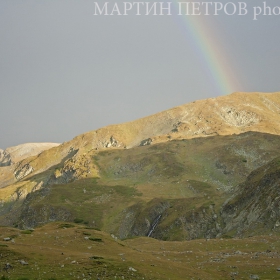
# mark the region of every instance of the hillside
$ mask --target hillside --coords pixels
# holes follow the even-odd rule
[[[280,162],[280,156],[270,162],[253,171],[241,185],[240,183],[235,195],[222,207],[222,215],[227,223],[224,232],[232,232],[238,236],[244,236],[260,234],[270,234],[273,232],[280,232]]]
[[[27,143],[16,146],[10,147],[4,150],[0,149],[0,188],[8,185],[13,183],[17,179],[14,172],[19,162],[26,158],[37,156],[44,151],[60,145],[56,143]]]
[[[170,141],[177,139],[188,139],[212,136],[217,135],[230,135],[243,133],[249,131],[253,131],[279,135],[280,133],[280,93],[234,93],[229,95],[197,101],[180,106],[134,121],[117,125],[113,125],[85,133],[76,137],[72,140],[63,144],[43,152],[38,156],[27,158],[20,163],[14,171],[18,174],[20,179],[30,174],[38,174],[57,164],[61,164],[70,158],[74,158],[76,162],[81,160],[87,153],[93,150],[114,149],[128,149],[134,147]],[[1,180],[0,188],[12,183],[11,180]],[[16,182],[16,177],[12,182]]]
[[[54,221],[77,222],[112,233],[120,239],[136,236],[150,236],[165,240],[180,240],[242,235],[246,223],[240,218],[238,231],[234,225],[238,223],[225,215],[228,201],[235,199],[241,204],[244,184],[254,171],[269,164],[279,156],[280,140],[280,93],[267,94],[263,93],[236,93],[226,96],[198,101],[171,109],[139,120],[123,124],[110,126],[80,135],[72,140],[28,157],[19,158],[17,163],[0,167],[1,180],[0,189],[1,206],[0,211],[0,225],[22,228],[33,228]],[[268,231],[274,230],[274,225],[269,224]],[[264,221],[259,227],[264,228]]]
[[[279,236],[263,236],[240,239],[217,239],[207,240],[203,239],[179,242],[162,241],[151,238],[143,237],[122,241],[115,238],[106,233],[90,229],[84,226],[66,223],[51,223],[34,230],[20,230],[12,228],[0,228],[0,236],[2,240],[0,244],[0,277],[4,280],[9,279],[13,280],[26,279],[34,280],[39,279],[46,280],[93,279],[108,280],[137,279],[164,280],[201,279],[217,280],[232,279],[279,279],[279,275],[277,263],[280,257],[280,245]],[[3,238],[11,237],[11,241],[3,241]]]
[[[0,268],[0,279],[192,279],[279,279],[280,268],[275,265],[279,259],[280,209],[279,177],[280,173],[280,93],[267,94],[259,93],[236,93],[226,96],[193,102],[138,120],[123,124],[110,126],[82,134],[63,144],[25,144],[0,151]]]

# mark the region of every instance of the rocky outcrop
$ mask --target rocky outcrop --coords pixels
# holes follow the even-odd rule
[[[34,171],[34,168],[29,164],[25,164],[23,165],[19,164],[16,168],[14,172],[14,175],[17,180],[20,180],[27,176]]]
[[[152,143],[152,139],[150,138],[146,139],[145,139],[140,142],[140,146],[144,146],[149,145]]]
[[[122,143],[117,141],[112,135],[109,140],[110,141],[108,141],[103,145],[107,148],[114,147],[123,147],[123,144]]]
[[[242,110],[238,110],[237,108],[231,107],[221,107],[219,114],[222,119],[227,123],[232,126],[239,127],[244,127],[259,123],[260,119],[260,118],[256,113],[252,111]]]
[[[10,154],[7,151],[0,149],[0,167],[8,166],[11,165],[12,162]]]
[[[97,166],[93,163],[92,158],[92,153],[86,154],[81,154],[77,151],[72,151],[76,153],[64,162],[62,167],[57,167],[46,183],[46,185],[50,186],[56,184],[66,184],[73,181],[89,177],[98,177],[98,170]]]

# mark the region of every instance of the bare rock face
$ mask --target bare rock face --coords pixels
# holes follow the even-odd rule
[[[14,175],[17,180],[20,180],[28,175],[33,172],[34,169],[33,168],[30,164],[26,164],[22,166],[20,165],[18,166],[14,172]]]
[[[111,136],[108,142],[105,143],[105,147],[107,148],[114,147],[121,147],[122,145],[122,143],[120,143],[112,136]]]
[[[241,110],[239,110],[233,107],[222,107],[220,113],[221,118],[228,124],[232,126],[239,127],[243,127],[248,126],[259,123],[260,119],[257,114],[251,111]]]
[[[146,139],[142,141],[141,140],[140,146],[150,145],[152,143],[152,139],[151,138],[147,138],[149,139]]]
[[[7,166],[11,165],[11,159],[10,155],[7,151],[0,149],[0,167]]]

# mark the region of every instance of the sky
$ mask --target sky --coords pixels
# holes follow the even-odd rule
[[[219,0],[223,7],[216,16],[213,9],[207,13],[200,5],[200,15],[178,15],[178,3],[188,1],[160,1],[167,5],[171,4],[171,15],[136,15],[135,9],[130,10],[127,16],[123,15],[124,1],[112,1],[107,5],[110,14],[114,4],[118,5],[121,15],[116,12],[112,15],[96,14],[96,2],[101,8],[106,1],[75,0],[0,0],[0,113],[1,123],[0,148],[5,148],[28,142],[65,142],[82,133],[109,125],[130,121],[196,100],[229,94],[235,91],[252,92],[271,92],[280,91],[279,67],[280,69],[279,34],[280,12],[279,1],[270,0],[265,2],[267,7],[271,8],[271,16],[268,8],[264,11],[264,1],[243,1],[247,6],[247,14],[243,16],[234,11],[234,7],[229,1]],[[155,1],[145,1],[151,4],[160,4]],[[259,14],[254,21],[254,11]]]

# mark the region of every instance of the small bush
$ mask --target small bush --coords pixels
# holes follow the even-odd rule
[[[97,256],[93,256],[89,258],[92,259],[96,259],[94,260],[101,259],[105,259],[102,257]]]
[[[75,218],[74,221],[76,223],[82,223],[83,221],[83,219],[77,218]]]
[[[90,237],[89,240],[97,242],[102,242],[104,241],[100,238],[98,238]]]

